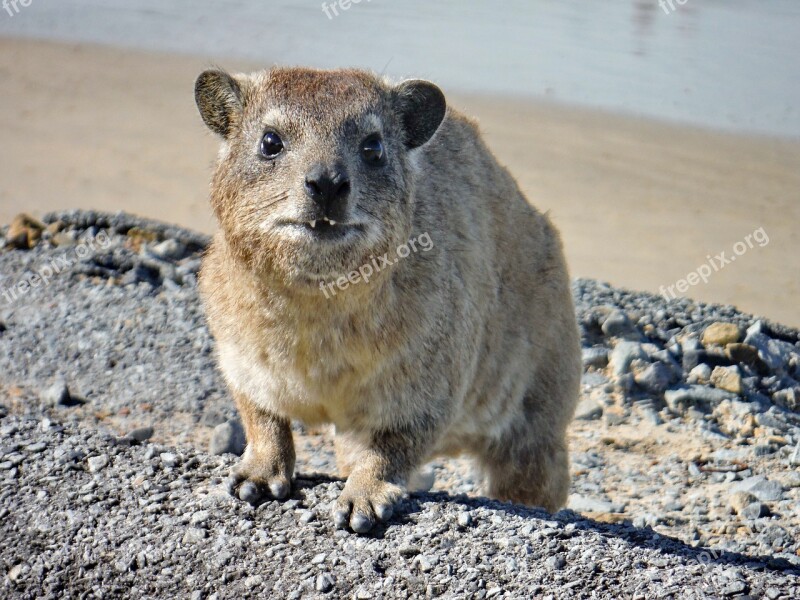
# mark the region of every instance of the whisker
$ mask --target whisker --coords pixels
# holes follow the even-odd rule
[[[283,201],[287,200],[289,196],[289,192],[284,192],[274,196],[270,197],[267,203],[259,202],[249,204],[244,207],[244,213],[248,216],[262,211]]]
[[[356,208],[359,209],[377,220],[379,220],[378,216],[374,213],[359,204],[356,204]]]

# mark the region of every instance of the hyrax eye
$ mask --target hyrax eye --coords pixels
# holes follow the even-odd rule
[[[276,157],[283,151],[284,147],[283,142],[278,134],[274,132],[266,132],[261,140],[260,151],[265,158],[271,159]]]
[[[366,163],[373,165],[382,165],[385,161],[385,150],[383,142],[378,136],[370,136],[363,141],[361,145],[361,156]]]

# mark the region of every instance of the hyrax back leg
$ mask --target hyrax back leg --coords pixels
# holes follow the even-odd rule
[[[244,424],[247,443],[245,452],[241,460],[233,469],[228,484],[232,494],[252,504],[256,504],[268,494],[277,499],[283,499],[289,495],[295,462],[295,450],[289,420],[275,415],[257,406],[242,394],[235,394],[235,400]]]
[[[541,432],[527,431],[515,425],[514,431],[508,433],[501,439],[490,444],[479,461],[487,477],[487,492],[490,497],[522,504],[542,507],[554,513],[566,503],[570,486],[569,463],[567,444],[564,434],[548,434],[549,437],[541,437]]]

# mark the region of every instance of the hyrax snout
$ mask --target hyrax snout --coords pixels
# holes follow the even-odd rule
[[[333,513],[336,524],[362,533],[391,515],[413,472],[436,455],[469,455],[485,473],[488,495],[554,510],[565,504],[569,483],[566,431],[577,401],[580,372],[579,343],[568,277],[558,234],[547,217],[528,204],[510,174],[493,157],[473,123],[446,105],[444,94],[432,83],[416,80],[393,84],[363,71],[277,68],[247,76],[207,70],[196,80],[196,99],[203,120],[222,140],[212,184],[211,203],[220,227],[204,260],[200,282],[209,324],[217,341],[220,365],[245,424],[248,448],[232,475],[231,488],[241,499],[256,502],[268,495],[280,499],[289,495],[295,459],[290,420],[335,424],[338,465],[347,481]]]

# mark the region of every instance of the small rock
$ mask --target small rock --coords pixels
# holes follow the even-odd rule
[[[582,349],[582,360],[584,368],[592,367],[599,368],[603,368],[608,364],[609,358],[609,352],[607,348],[601,347],[593,347],[591,348],[586,348]]]
[[[788,459],[789,466],[800,466],[800,443],[799,441],[794,450]]]
[[[66,247],[71,246],[75,244],[77,240],[76,232],[72,231],[62,231],[51,236],[50,242],[53,246],[62,247]]]
[[[174,261],[179,260],[185,256],[188,251],[186,246],[177,240],[173,239],[167,239],[149,248],[149,252],[154,256],[163,260],[170,260]]]
[[[302,524],[307,524],[313,521],[316,517],[315,512],[308,510],[304,510],[300,515],[298,520]]]
[[[198,527],[189,527],[186,531],[182,539],[183,544],[195,544],[201,541],[206,538],[207,534],[206,530]]]
[[[741,337],[741,330],[737,325],[730,323],[719,322],[709,325],[705,330],[702,337],[702,343],[704,347],[713,346],[720,346],[724,347],[730,344],[738,342]]]
[[[601,417],[603,413],[603,409],[593,397],[589,396],[582,396],[576,408],[574,418],[578,420],[595,420]]]
[[[772,444],[761,444],[753,446],[753,454],[756,456],[766,456],[771,455],[778,451],[778,447]]]
[[[738,514],[742,517],[749,520],[753,520],[769,516],[770,512],[769,507],[765,504],[757,501],[751,503],[744,507],[742,509]]]
[[[169,452],[165,452],[160,454],[160,458],[162,463],[165,467],[172,468],[176,467],[180,464],[180,460],[178,456],[174,453]]]
[[[262,576],[257,574],[258,575],[252,575],[247,577],[244,581],[245,589],[251,589],[263,585],[264,579]]]
[[[206,523],[210,517],[210,512],[206,510],[196,511],[191,517],[190,520],[190,525],[202,525]]]
[[[45,227],[42,223],[30,216],[23,213],[16,216],[9,227],[6,236],[6,242],[11,247],[19,249],[29,249],[35,247],[40,238]]]
[[[20,581],[23,568],[24,564],[18,564],[10,568],[7,574],[8,579],[12,582],[16,583],[16,582]]]
[[[108,466],[109,462],[109,456],[105,455],[96,456],[88,458],[87,461],[88,468],[91,473],[96,473]]]
[[[26,447],[26,450],[32,453],[38,453],[44,451],[47,447],[47,443],[43,441],[31,444]]]
[[[469,512],[463,511],[465,512],[460,512],[457,518],[457,523],[459,527],[464,528],[469,527],[472,523],[472,518]]]
[[[121,558],[114,562],[114,567],[118,573],[125,573],[130,571],[135,561],[135,557],[127,556]]]
[[[731,362],[748,365],[759,373],[765,374],[769,371],[769,367],[763,362],[759,356],[758,349],[751,345],[743,343],[734,343],[726,345],[725,354]]]
[[[57,220],[47,225],[45,229],[51,236],[56,234],[63,230],[65,226],[64,222],[60,220]]]
[[[735,395],[724,390],[706,387],[698,385],[689,386],[691,387],[665,391],[664,399],[667,405],[673,413],[679,414],[686,408],[698,404],[704,404],[713,405],[725,400],[735,399]]]
[[[800,388],[793,387],[787,389],[779,390],[772,394],[772,399],[774,403],[790,411],[796,412],[800,411]]]
[[[141,263],[137,263],[121,277],[120,284],[124,286],[131,285],[135,285],[141,283],[146,283],[154,287],[160,286],[163,280],[160,270],[145,265]]]
[[[585,388],[597,388],[604,387],[611,381],[600,372],[596,371],[589,371],[583,373],[581,377],[581,386]]]
[[[782,485],[778,482],[769,480],[763,475],[758,475],[749,477],[733,485],[732,489],[734,492],[743,491],[748,492],[757,498],[758,500],[767,502],[780,500],[784,492]]]
[[[736,581],[732,581],[726,584],[726,586],[720,592],[725,596],[733,596],[744,593],[747,589],[747,585],[745,581],[738,580]]]
[[[563,569],[566,565],[567,561],[563,554],[557,554],[547,559],[546,564],[550,569],[555,570],[559,570]]]
[[[744,491],[739,491],[734,493],[730,496],[729,503],[730,508],[737,514],[740,514],[743,509],[750,504],[759,500],[751,493]]]
[[[762,333],[757,333],[753,326],[749,329],[746,337],[744,343],[756,348],[758,352],[758,356],[769,369],[772,372],[778,372],[783,370],[788,364],[792,356],[797,353],[796,347],[788,342],[773,339]]]
[[[646,391],[657,395],[662,393],[669,387],[673,379],[671,370],[663,363],[657,362],[651,364],[634,376],[635,382]]]
[[[421,549],[419,547],[410,545],[403,545],[398,549],[398,553],[405,558],[410,558],[415,556],[421,553]]]
[[[615,347],[610,356],[609,363],[612,372],[616,377],[620,377],[629,371],[632,362],[637,359],[645,361],[649,358],[640,343],[628,341],[621,341]]]
[[[716,388],[728,391],[738,395],[742,393],[742,379],[738,366],[722,367],[717,365],[712,372],[710,380]]]
[[[420,571],[424,573],[429,573],[433,569],[434,565],[430,558],[423,555],[419,555],[415,560],[415,564],[416,563]]]
[[[700,363],[691,370],[687,378],[687,382],[691,384],[705,384],[709,383],[712,372],[711,367],[704,363]]]
[[[323,593],[327,593],[333,590],[335,582],[332,576],[328,573],[321,573],[316,577],[315,587],[316,591]]]
[[[133,248],[138,252],[143,244],[154,244],[159,239],[159,235],[154,231],[137,227],[133,227],[127,231],[127,236]]]
[[[144,442],[148,440],[153,436],[154,432],[153,427],[149,426],[137,428],[128,433],[126,436],[138,442]]]
[[[69,406],[72,402],[71,395],[67,385],[64,381],[58,381],[52,385],[40,394],[40,400],[47,406],[55,407],[58,406]]]
[[[633,336],[638,337],[635,327],[625,313],[620,310],[614,309],[605,319],[601,327],[604,334],[608,337],[629,337]]]
[[[230,420],[216,426],[213,431],[209,447],[210,454],[216,455],[220,455],[228,453],[238,456],[242,455],[246,446],[246,442],[245,433],[242,424],[237,420]]]
[[[617,426],[625,423],[628,417],[628,412],[623,407],[615,406],[611,406],[604,408],[603,415],[605,423],[610,426]]]

